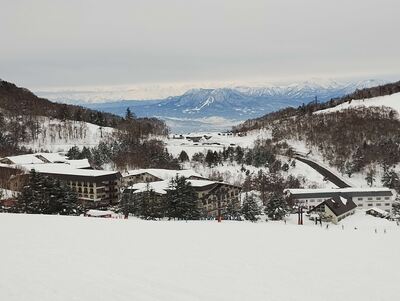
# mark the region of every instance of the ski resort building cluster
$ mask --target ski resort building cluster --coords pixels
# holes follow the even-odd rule
[[[99,208],[116,204],[120,201],[122,193],[131,193],[138,197],[149,187],[156,193],[157,198],[164,199],[168,190],[172,189],[170,185],[171,180],[177,177],[185,177],[196,193],[198,207],[209,217],[217,217],[229,204],[240,209],[240,187],[226,183],[210,180],[191,170],[144,169],[130,170],[122,174],[117,171],[93,170],[87,159],[79,160],[70,160],[65,156],[55,153],[37,153],[25,155],[6,157],[0,159],[0,188],[18,193],[22,191],[29,181],[29,174],[31,170],[46,176],[59,180],[75,191],[80,202],[89,208]]]

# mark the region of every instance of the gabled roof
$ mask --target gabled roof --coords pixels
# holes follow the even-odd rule
[[[351,199],[347,199],[343,197],[338,196],[334,196],[334,197],[324,201],[309,211],[310,212],[316,211],[316,209],[321,207],[322,206],[327,206],[332,212],[336,216],[340,216],[356,208],[357,206]]]

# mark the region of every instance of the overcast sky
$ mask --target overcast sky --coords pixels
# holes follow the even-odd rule
[[[377,77],[383,74],[400,73],[399,0],[248,0],[244,1],[226,0],[65,0],[0,0],[0,78],[11,81],[28,88],[59,86],[102,85],[198,81],[242,80],[320,76],[364,75]]]

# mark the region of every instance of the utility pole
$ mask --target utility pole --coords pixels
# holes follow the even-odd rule
[[[303,207],[304,206],[300,205],[298,207],[298,225],[303,225]]]

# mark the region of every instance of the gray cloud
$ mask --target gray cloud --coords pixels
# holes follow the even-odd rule
[[[91,85],[199,80],[222,80],[322,75],[375,74],[396,73],[400,68],[400,41],[397,37],[400,21],[397,15],[400,10],[400,0],[250,0],[246,1],[224,0],[142,0],[68,0],[21,0],[11,1],[1,0],[0,19],[0,77],[26,86],[77,85]]]

